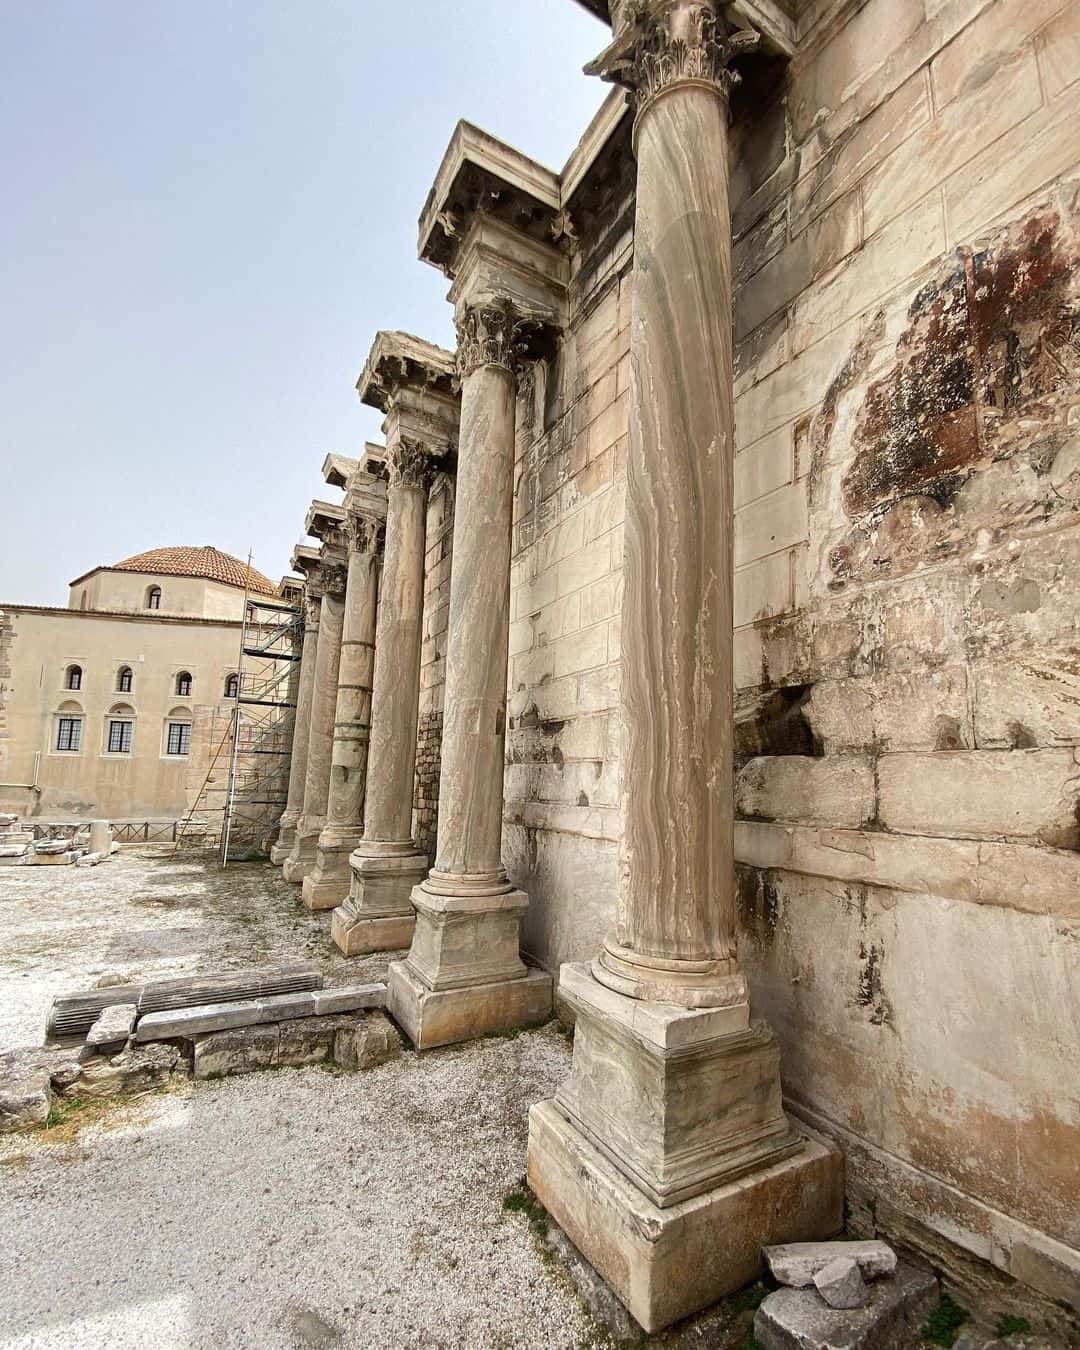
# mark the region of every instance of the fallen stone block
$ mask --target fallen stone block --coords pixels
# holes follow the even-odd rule
[[[13,813],[0,813],[0,829],[12,826],[17,823],[19,818],[17,814]]]
[[[18,845],[14,846],[0,845],[0,866],[20,866],[31,862],[33,856],[28,845]]]
[[[142,1042],[179,1038],[189,1038],[214,1031],[322,1015],[319,1011],[356,1011],[385,1005],[386,989],[384,984],[371,984],[330,991],[308,991],[141,1015],[135,1030],[135,1041]]]
[[[105,1008],[87,1034],[87,1045],[103,1049],[126,1044],[135,1023],[137,1009],[135,1003],[118,1003]]]
[[[321,968],[314,963],[307,962],[203,976],[192,976],[96,989],[57,997],[51,1005],[46,1024],[46,1041],[83,1037],[106,1005],[122,1002],[135,1002],[142,1013],[215,1004],[299,990],[319,990],[324,982]]]
[[[355,1026],[338,1031],[334,1037],[333,1054],[334,1061],[342,1068],[353,1071],[369,1069],[399,1056],[401,1052],[401,1039],[396,1029],[387,1017],[379,1012],[373,1012],[362,1017]]]
[[[853,1309],[865,1306],[869,1297],[869,1291],[860,1271],[857,1261],[847,1256],[837,1256],[814,1275],[814,1284],[819,1294],[830,1307],[836,1309]]]
[[[864,1279],[871,1280],[894,1272],[897,1265],[896,1254],[888,1244],[879,1240],[815,1242],[782,1244],[764,1247],[763,1253],[770,1272],[775,1280],[781,1284],[798,1288],[813,1285],[815,1274],[838,1257],[848,1257],[856,1261]]]
[[[921,1343],[921,1328],[939,1296],[935,1276],[902,1262],[898,1264],[894,1279],[882,1280],[869,1286],[866,1306],[847,1310],[830,1308],[812,1288],[783,1288],[767,1296],[756,1311],[753,1333],[762,1350],[908,1350]]]
[[[89,867],[98,865],[107,859],[107,855],[100,853],[84,853],[76,859],[76,866]]]
[[[15,1077],[0,1078],[0,1132],[7,1132],[43,1123],[47,1120],[52,1104],[52,1090],[50,1073],[45,1069],[35,1069]]]
[[[171,1079],[180,1059],[180,1050],[174,1046],[155,1044],[147,1046],[134,1047],[110,1058],[100,1056],[83,1063],[78,1076],[64,1094],[96,1098],[103,1098],[165,1086]]]

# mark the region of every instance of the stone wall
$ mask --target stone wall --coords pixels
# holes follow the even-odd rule
[[[1051,0],[874,1],[822,21],[821,41],[796,59],[781,97],[737,141],[738,404],[736,661],[741,721],[737,789],[743,953],[756,1004],[783,1039],[785,1088],[794,1108],[838,1137],[850,1157],[850,1191],[863,1221],[903,1234],[909,1217],[1058,1298],[1080,1270],[1080,1150],[1077,947],[1080,886],[1080,530],[1080,176],[1080,10]]]
[[[737,91],[732,131],[737,343],[736,574],[737,791],[741,945],[756,1008],[780,1034],[791,1109],[838,1137],[847,1154],[853,1223],[982,1258],[1056,1298],[1076,1297],[1080,1266],[1078,897],[1080,893],[1080,337],[1077,267],[1080,244],[1080,10],[1059,0],[822,0],[803,9],[800,53],[785,75],[765,64]],[[546,966],[593,956],[613,914],[617,887],[619,615],[632,234],[629,196],[608,185],[605,205],[578,224],[569,332],[551,360],[537,364],[519,399],[504,859],[530,897],[525,947]]]
[[[425,556],[423,639],[421,659],[419,711],[415,774],[413,839],[434,860],[436,847],[446,642],[448,619],[454,511],[454,476],[445,474],[438,477],[432,487],[428,507]]]

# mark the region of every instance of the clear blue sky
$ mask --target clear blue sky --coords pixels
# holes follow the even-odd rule
[[[158,545],[210,543],[243,557],[253,547],[256,566],[276,579],[286,568],[309,499],[327,491],[318,471],[325,451],[352,453],[378,433],[378,416],[360,405],[353,386],[377,328],[401,328],[452,346],[446,278],[416,259],[417,218],[457,118],[464,117],[559,169],[608,89],[580,72],[611,36],[572,0],[34,0],[0,0],[0,452],[0,600],[64,605],[67,582],[88,569]]]

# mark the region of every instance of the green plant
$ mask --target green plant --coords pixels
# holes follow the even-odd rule
[[[999,1319],[996,1325],[996,1335],[1003,1338],[1027,1332],[1031,1329],[1030,1322],[1025,1317],[1008,1314],[1004,1314]]]
[[[542,1239],[547,1237],[549,1222],[547,1212],[531,1190],[526,1179],[523,1178],[503,1196],[502,1205],[504,1211],[523,1214],[527,1219],[532,1230],[536,1236]]]
[[[968,1312],[946,1293],[943,1294],[937,1307],[931,1313],[923,1329],[923,1336],[933,1344],[948,1347],[952,1347],[956,1341],[960,1328],[968,1318]]]

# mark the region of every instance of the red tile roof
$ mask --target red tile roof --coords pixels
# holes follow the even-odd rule
[[[250,590],[262,594],[276,594],[276,586],[266,577],[240,560],[211,546],[177,546],[153,549],[133,556],[102,570],[133,571],[166,575],[198,577],[241,588],[245,587],[246,573]]]

